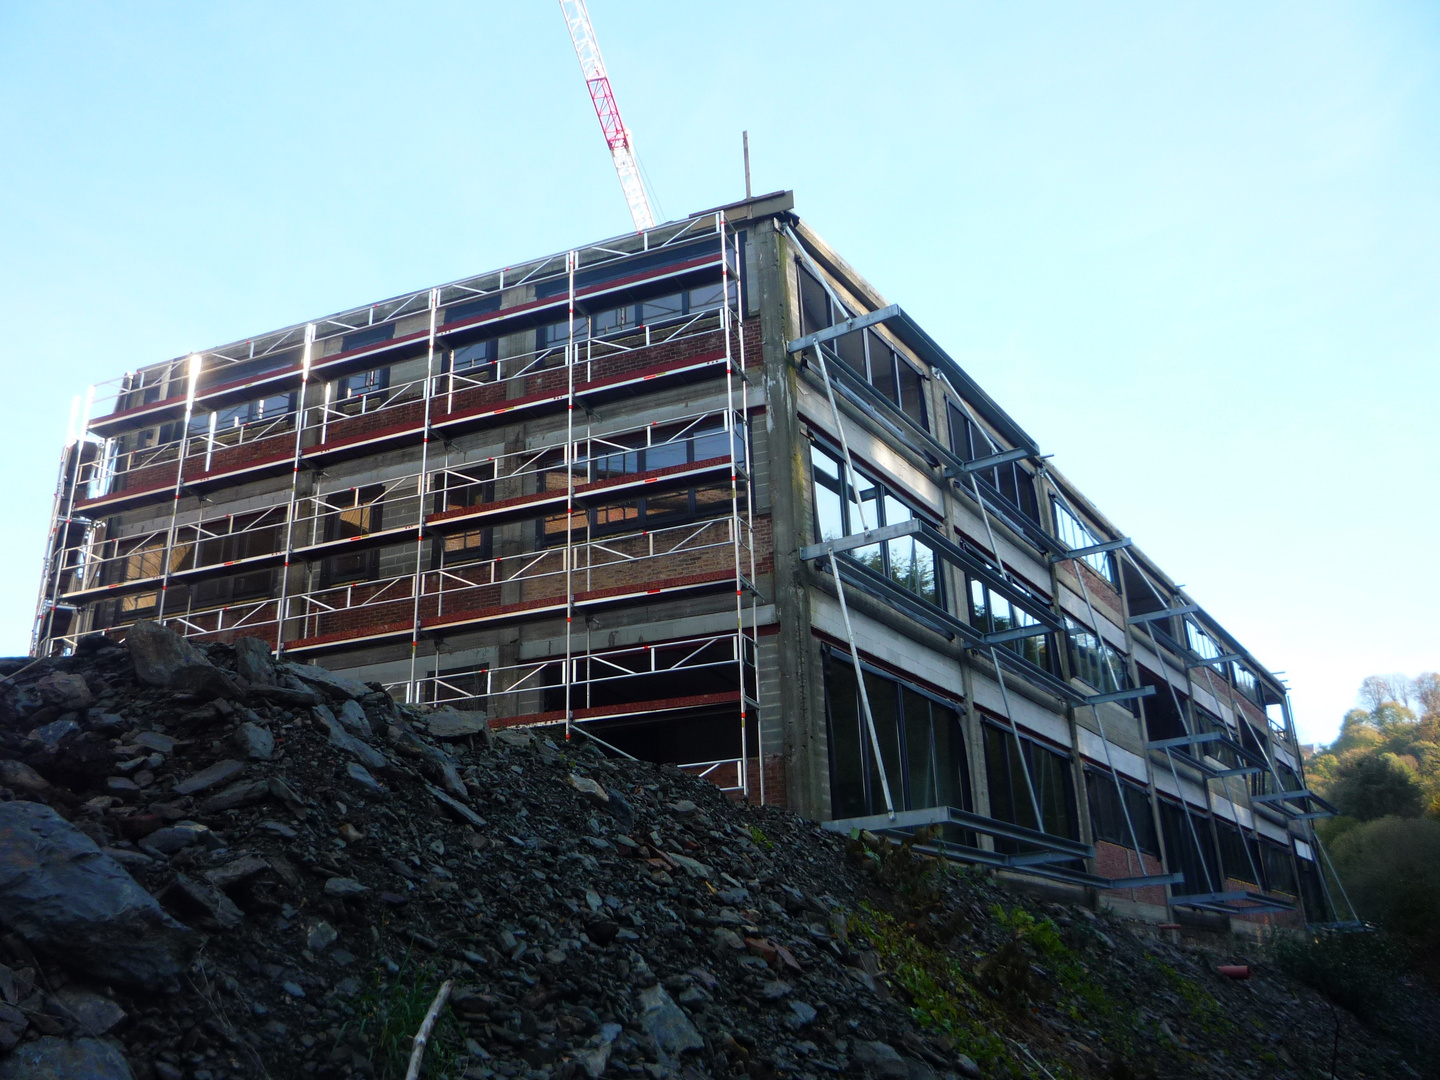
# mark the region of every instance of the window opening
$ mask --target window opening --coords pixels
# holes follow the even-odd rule
[[[842,466],[840,461],[812,442],[811,453],[816,537],[822,542],[880,527],[912,520],[919,515],[890,489],[857,470],[857,483],[863,486],[857,493],[841,480]],[[936,606],[944,607],[942,576],[934,550],[913,535],[851,550],[848,556]]]
[[[1034,830],[1075,840],[1080,838],[1070,757],[1043,746],[1024,736],[1018,736],[988,721],[982,726],[991,814],[993,818]],[[1020,841],[995,837],[996,850],[1009,854],[1019,853]],[[1026,768],[1041,818],[1038,823],[1026,787]]]
[[[1157,856],[1160,850],[1152,813],[1149,793],[1145,788],[1122,778],[1118,780],[1111,772],[1088,766],[1085,771],[1091,826],[1094,838],[1129,848],[1138,847],[1140,851]]]
[[[917,809],[939,806],[970,810],[969,778],[958,711],[905,683],[863,666],[863,675],[887,776],[892,779],[892,795],[898,808]],[[886,812],[874,752],[866,734],[853,667],[849,655],[828,647],[824,649],[827,717],[830,734],[832,811],[835,817],[863,817]]]
[[[1105,542],[1062,502],[1057,498],[1052,501],[1057,537],[1070,551]],[[1100,552],[1084,557],[1083,562],[1114,587],[1118,580],[1115,570],[1114,561],[1110,552]]]

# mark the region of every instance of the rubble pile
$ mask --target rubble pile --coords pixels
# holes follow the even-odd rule
[[[404,1076],[414,1034],[443,982],[452,988],[424,1057],[426,1077],[526,1077],[873,1076],[903,1080],[987,1076],[1160,1076],[1305,1077],[1328,1074],[1335,1011],[1253,957],[1213,954],[1081,908],[1022,901],[979,871],[954,869],[867,836],[850,842],[778,809],[748,806],[677,770],[609,756],[593,743],[489,727],[482,713],[400,706],[377,683],[358,684],[315,666],[275,661],[260,640],[198,646],[142,621],[122,644],[92,637],[70,658],[0,663],[0,1080],[34,1077],[157,1080]],[[1337,1076],[1422,1075],[1386,1040],[1344,1017]],[[1255,977],[1240,983],[1215,974],[1219,962],[1251,963]]]

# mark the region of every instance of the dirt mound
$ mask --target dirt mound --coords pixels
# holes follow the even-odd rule
[[[1214,955],[1195,945],[1179,947],[1084,909],[1023,903],[980,872],[947,867],[869,838],[849,842],[781,810],[745,806],[678,770],[608,756],[593,744],[488,728],[481,714],[400,706],[377,684],[356,684],[313,666],[274,662],[261,642],[196,647],[143,623],[124,646],[93,638],[72,658],[0,665],[0,872],[0,1075],[223,1080],[234,1077],[401,1077],[426,1010],[444,981],[453,986],[426,1054],[428,1077],[876,1076],[1325,1076],[1336,1013],[1252,957]],[[1394,1049],[1345,1018],[1338,1075],[1407,1075]],[[1254,964],[1256,977],[1239,984],[1215,974],[1223,960]]]

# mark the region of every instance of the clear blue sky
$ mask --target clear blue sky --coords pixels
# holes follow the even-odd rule
[[[1302,737],[1329,739],[1366,673],[1440,668],[1437,479],[1440,437],[1440,7],[1432,3],[970,4],[755,3],[671,4],[592,0],[592,14],[626,118],[669,218],[741,196],[740,129],[750,129],[756,191],[793,187],[799,211],[890,298],[902,303],[1035,435],[1064,471],[1263,660],[1291,678]],[[72,394],[127,369],[627,230],[629,220],[555,3],[24,4],[0,3],[0,345],[9,414],[0,428],[7,491],[0,588],[0,653],[26,649],[57,457]]]

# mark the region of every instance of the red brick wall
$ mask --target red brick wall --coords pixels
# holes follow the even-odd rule
[[[1137,865],[1135,850],[1105,841],[1096,841],[1094,845],[1096,852],[1095,862],[1097,875],[1110,878],[1121,878],[1164,874],[1163,865],[1158,857],[1145,853],[1139,853],[1144,868]],[[1103,890],[1104,894],[1136,902],[1161,906],[1166,904],[1164,886],[1146,886],[1133,889]]]

